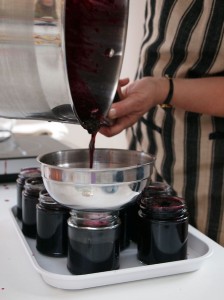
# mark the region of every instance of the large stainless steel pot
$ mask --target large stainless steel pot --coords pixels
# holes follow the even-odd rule
[[[22,119],[36,119],[52,121],[59,121],[73,123],[82,123],[82,112],[93,99],[103,115],[106,115],[113,100],[121,68],[126,38],[129,0],[0,0],[0,116],[7,118]]]

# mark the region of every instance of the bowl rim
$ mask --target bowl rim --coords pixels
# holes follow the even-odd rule
[[[96,153],[98,151],[126,152],[130,152],[138,154],[142,156],[148,157],[150,161],[144,163],[134,164],[136,165],[133,164],[129,166],[122,167],[100,168],[101,169],[96,168],[84,167],[86,168],[74,167],[69,167],[54,165],[41,161],[46,156],[52,155],[57,153],[74,152],[89,151],[89,149],[87,148],[79,148],[77,149],[67,149],[56,151],[54,151],[43,154],[38,155],[36,159],[38,163],[40,163],[41,167],[45,166],[50,168],[53,169],[62,170],[66,170],[67,172],[71,172],[75,170],[77,172],[87,172],[92,173],[113,171],[125,170],[129,170],[139,168],[143,166],[149,165],[153,165],[156,159],[155,155],[150,154],[143,151],[135,150],[124,149],[112,148],[95,148]]]

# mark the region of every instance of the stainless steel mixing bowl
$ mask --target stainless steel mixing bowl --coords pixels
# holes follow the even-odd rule
[[[80,209],[98,209],[103,210],[118,209],[125,205],[141,192],[148,182],[152,174],[155,157],[139,151],[135,151],[115,149],[96,149],[94,155],[93,169],[89,168],[89,149],[76,149],[74,150],[66,150],[40,155],[37,159],[41,166],[41,172],[45,186],[50,195],[58,202],[71,208]]]
[[[44,0],[0,0],[0,116],[7,118],[44,120],[49,121],[57,121],[80,124],[83,117],[77,109],[77,104],[85,98],[84,107],[86,107],[86,102],[89,98],[93,98],[102,114],[106,116],[114,98],[124,55],[129,11],[129,0],[94,0],[82,0],[78,1],[68,0],[53,0],[51,4],[43,4]]]

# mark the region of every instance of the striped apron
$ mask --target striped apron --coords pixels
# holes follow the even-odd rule
[[[164,181],[171,185],[178,195],[184,197],[187,203],[190,215],[190,224],[224,246],[224,118],[216,117],[189,112],[174,108],[170,109],[163,109],[157,106],[144,115],[135,125],[127,130],[127,136],[129,144],[129,149],[141,150],[156,155],[154,180]],[[224,0],[147,0],[146,4],[144,32],[136,79],[146,76],[160,77],[167,75],[174,78],[196,78],[214,76],[224,76]]]

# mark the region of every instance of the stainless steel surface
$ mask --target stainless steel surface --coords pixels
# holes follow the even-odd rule
[[[95,149],[93,168],[89,169],[89,149],[76,149],[72,150],[59,151],[42,155],[37,159],[41,166],[41,171],[45,187],[51,196],[58,202],[69,207],[79,209],[117,209],[123,206],[129,202],[142,191],[150,179],[153,169],[155,158],[148,154],[139,151],[135,151],[115,149]]]
[[[41,15],[36,5],[39,0],[0,0],[0,112],[0,116],[7,118],[22,119],[38,119],[52,121],[58,121],[74,123],[79,123],[78,117],[73,106],[76,95],[76,90],[72,94],[68,78],[68,67],[66,61],[66,54],[67,46],[65,42],[66,6],[72,0],[55,0],[56,8],[53,14],[46,13]],[[126,36],[128,13],[128,0],[120,0],[108,1],[103,6],[101,1],[84,0],[76,3],[86,6],[86,15],[90,5],[100,6],[101,11],[104,7],[107,14],[109,8],[116,5],[121,13],[122,22],[114,23],[113,26],[103,24],[102,28],[90,28],[86,37],[91,50],[85,58],[85,63],[100,66],[97,72],[91,68],[87,69],[82,59],[77,58],[75,62],[78,74],[92,92],[105,116],[113,100],[122,64]],[[95,9],[91,12],[97,14],[99,10]],[[45,0],[48,4],[55,1]],[[110,49],[108,55],[103,54]],[[85,20],[84,14],[80,20]],[[110,13],[113,18],[113,10]]]
[[[7,141],[12,135],[12,130],[15,120],[9,120],[8,118],[8,120],[4,118],[0,118],[0,140],[1,146],[3,142]],[[0,149],[0,154],[2,151],[2,147],[1,147]]]

